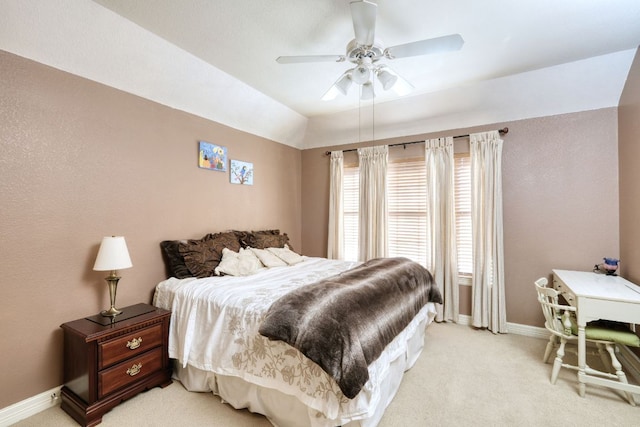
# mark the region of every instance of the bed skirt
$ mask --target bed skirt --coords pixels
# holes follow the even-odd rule
[[[425,329],[435,318],[435,305],[429,302],[415,318],[416,323],[407,327],[413,329],[413,334],[401,334],[397,337],[406,341],[406,350],[388,361],[384,374],[380,376],[377,396],[366,396],[366,389],[353,399],[375,399],[368,406],[370,411],[359,415],[331,420],[324,417],[318,417],[316,411],[312,410],[296,397],[277,390],[256,385],[238,377],[221,375],[199,369],[189,365],[183,367],[177,362],[174,367],[174,378],[180,381],[187,390],[197,392],[212,392],[236,409],[246,408],[252,412],[265,415],[274,426],[281,427],[372,427],[376,426],[399,388],[403,374],[415,364],[424,347]]]

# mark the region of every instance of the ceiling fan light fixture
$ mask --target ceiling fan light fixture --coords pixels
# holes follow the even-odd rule
[[[346,95],[352,83],[352,79],[350,73],[346,72],[338,79],[334,85],[337,89],[342,95]]]
[[[374,98],[375,97],[374,86],[372,82],[367,82],[361,85],[361,95],[360,99],[363,100],[369,100]]]
[[[376,76],[382,85],[384,90],[389,90],[395,85],[398,80],[398,76],[394,74],[385,67],[383,66],[378,68],[376,72]]]
[[[370,81],[371,71],[371,67],[372,61],[370,57],[364,57],[359,59],[357,66],[352,70],[351,77],[354,82],[361,85],[366,83]]]
[[[350,74],[352,70],[348,70],[340,77],[322,97],[322,101],[330,101],[336,98],[340,94],[344,96],[346,95],[352,83],[351,75]]]
[[[361,85],[367,83],[370,79],[370,71],[368,67],[360,63],[352,72],[351,78],[354,82]]]

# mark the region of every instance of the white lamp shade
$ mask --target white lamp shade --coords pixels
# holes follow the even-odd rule
[[[392,88],[396,84],[398,77],[392,73],[385,67],[381,67],[377,72],[377,76],[379,80],[382,85],[384,90],[388,90]]]
[[[351,74],[351,78],[355,83],[360,84],[364,84],[370,81],[372,64],[372,59],[367,56],[359,59],[357,66],[353,70]]]
[[[123,269],[132,267],[132,264],[126,244],[124,236],[103,237],[93,269],[94,271],[106,271]]]
[[[361,87],[361,100],[369,100],[374,98],[375,96],[373,83],[369,82],[364,84]]]
[[[339,94],[346,95],[350,86],[351,86],[352,82],[350,74],[352,70],[348,70],[339,78],[323,96],[322,99],[324,101],[329,101],[335,99]]]
[[[370,70],[368,66],[364,64],[360,64],[355,68],[353,69],[351,77],[354,82],[358,84],[364,84],[369,81],[370,77]]]
[[[350,86],[351,86],[352,82],[351,77],[349,73],[344,73],[341,77],[335,84],[336,88],[339,90],[342,95],[346,95]]]

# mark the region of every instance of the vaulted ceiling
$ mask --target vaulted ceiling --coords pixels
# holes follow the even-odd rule
[[[361,128],[375,128],[375,138],[407,135],[540,116],[616,106],[640,39],[640,0],[597,1],[593,0],[483,1],[377,0],[376,36],[386,47],[451,34],[460,34],[466,43],[457,51],[383,61],[414,86],[414,91],[403,97],[377,87],[375,101],[361,101],[356,90],[328,102],[320,97],[351,64],[330,62],[280,65],[274,60],[281,55],[342,55],[354,34],[348,0],[231,0],[197,1],[150,0],[18,1],[0,2],[0,48],[61,69],[300,149],[366,140]]]

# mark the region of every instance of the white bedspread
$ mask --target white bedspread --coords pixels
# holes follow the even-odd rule
[[[303,262],[293,266],[265,269],[254,275],[243,277],[213,277],[201,279],[167,279],[156,287],[153,305],[172,310],[169,338],[169,356],[179,361],[184,366],[188,365],[221,375],[236,376],[249,382],[294,396],[318,413],[318,417],[333,420],[339,418],[355,419],[368,416],[380,399],[379,380],[393,359],[405,350],[406,338],[412,335],[420,321],[429,315],[430,310],[426,306],[404,331],[387,347],[383,353],[369,368],[370,379],[355,399],[346,399],[334,380],[315,364],[295,349],[280,341],[270,341],[257,332],[267,310],[274,301],[294,288],[337,274],[358,264],[321,258],[309,258]]]

